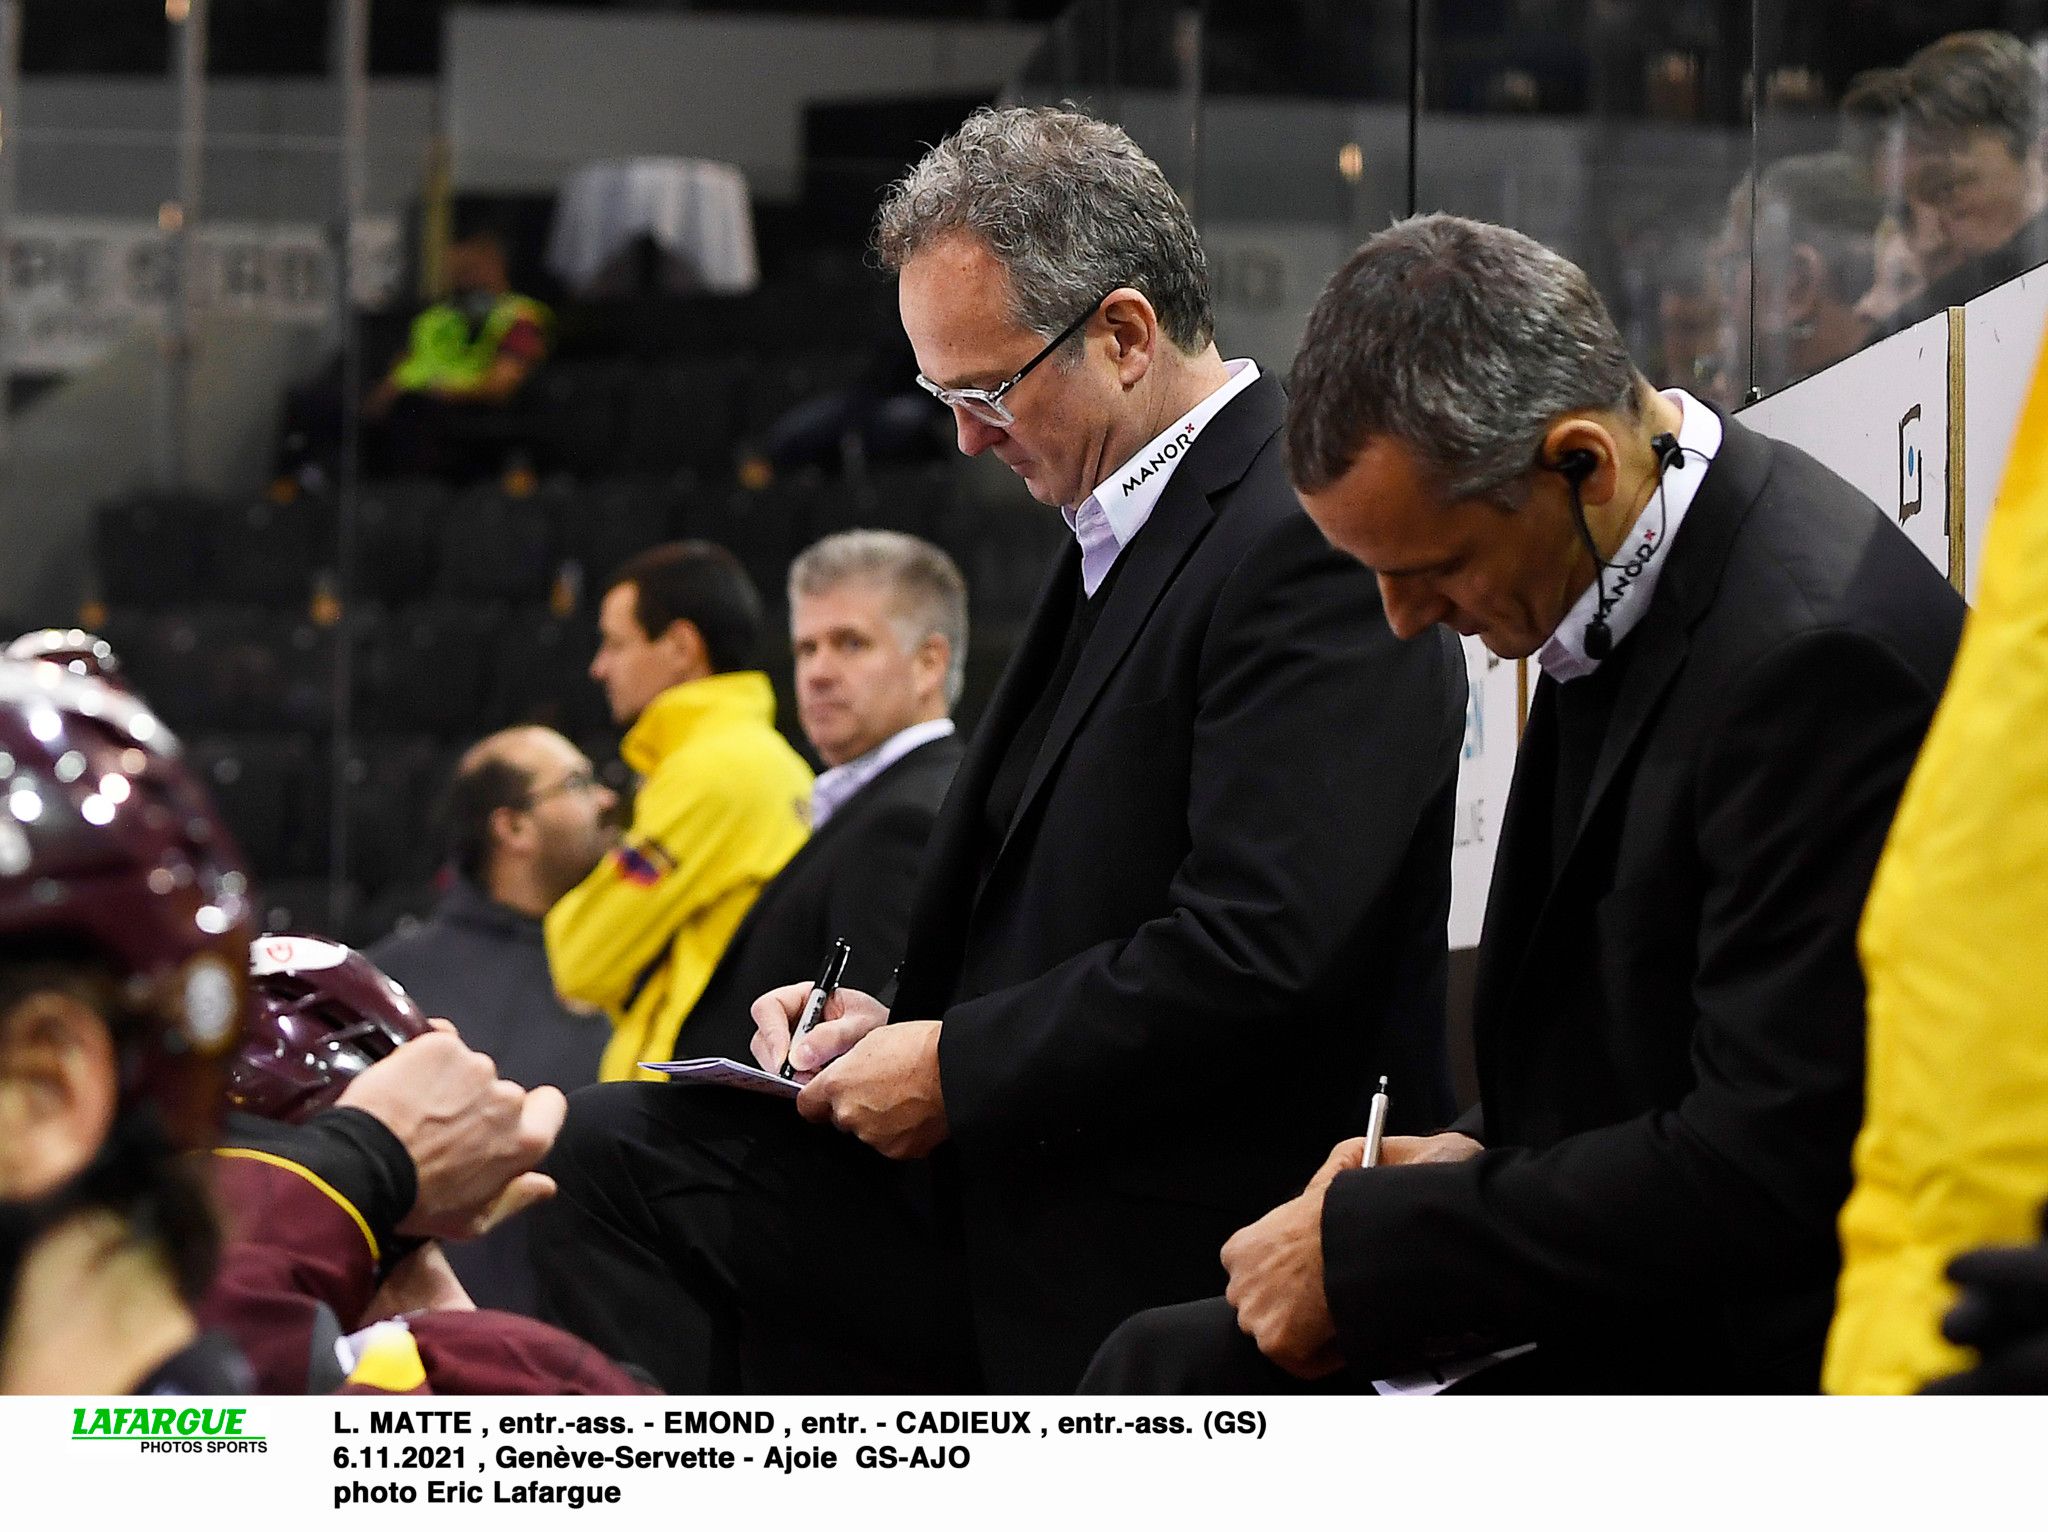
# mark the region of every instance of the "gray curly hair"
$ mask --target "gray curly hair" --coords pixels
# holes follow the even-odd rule
[[[1186,354],[1208,346],[1214,329],[1206,260],[1190,216],[1160,169],[1120,127],[1087,116],[1067,106],[979,109],[891,188],[878,214],[873,243],[882,265],[894,272],[942,236],[963,231],[980,238],[1002,262],[1010,278],[1013,315],[1019,324],[1048,340],[1117,286],[1135,287],[1151,302],[1168,337]]]

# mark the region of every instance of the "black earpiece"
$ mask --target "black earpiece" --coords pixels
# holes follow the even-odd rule
[[[1621,595],[1619,590],[1610,597],[1605,582],[1606,571],[1617,566],[1601,558],[1590,531],[1583,504],[1582,485],[1598,466],[1598,457],[1591,449],[1577,448],[1563,452],[1549,467],[1567,479],[1575,523],[1587,552],[1595,564],[1598,607],[1584,634],[1584,650],[1589,660],[1602,661],[1612,651],[1614,639],[1607,615]],[[1658,433],[1650,442],[1657,459],[1658,494],[1661,510],[1658,540],[1661,545],[1668,525],[1668,506],[1662,481],[1665,475],[1682,465],[1685,449],[1671,432]]]
[[[1599,593],[1596,614],[1588,625],[1584,637],[1584,648],[1589,659],[1597,662],[1604,659],[1612,650],[1612,634],[1607,618],[1614,599],[1607,594],[1605,575],[1608,565],[1600,556],[1586,519],[1582,496],[1583,483],[1599,465],[1597,455],[1589,449],[1577,448],[1562,453],[1552,467],[1567,480],[1576,525],[1588,553],[1595,565],[1596,586]]]
[[[1598,461],[1596,455],[1589,449],[1579,448],[1565,451],[1552,466],[1576,487],[1582,484],[1597,469]]]
[[[1651,443],[1658,460],[1658,471],[1660,476],[1682,465],[1684,449],[1673,433],[1665,432],[1654,436]]]

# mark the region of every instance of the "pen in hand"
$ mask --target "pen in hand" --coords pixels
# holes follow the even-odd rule
[[[1379,1082],[1380,1090],[1371,1098],[1370,1112],[1362,1161],[1362,1166],[1368,1168],[1378,1165],[1388,1106],[1388,1097],[1386,1093],[1387,1077],[1381,1076]]]
[[[841,937],[835,940],[789,1040],[780,1074],[783,1079],[793,1079],[795,1074],[793,1059],[794,1048],[818,1022],[828,1001],[839,986],[850,958],[850,945]]]

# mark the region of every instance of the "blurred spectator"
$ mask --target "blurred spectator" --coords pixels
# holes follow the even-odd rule
[[[1753,339],[1753,286],[1750,262],[1755,191],[1754,177],[1745,173],[1728,195],[1722,226],[1707,248],[1707,264],[1718,317],[1718,340],[1711,360],[1706,392],[1701,397],[1727,410],[1746,401],[1751,380],[1751,347]]]
[[[1788,157],[1767,168],[1759,183],[1754,241],[1756,327],[1754,384],[1769,393],[1855,352],[1869,335],[1872,326],[1858,311],[1858,304],[1872,287],[1876,232],[1883,212],[1880,201],[1854,158],[1834,151]]]
[[[406,987],[426,1012],[453,1021],[467,1045],[492,1057],[501,1075],[530,1088],[552,1084],[566,1092],[595,1080],[606,1029],[600,1021],[568,1011],[554,993],[540,923],[551,904],[590,873],[615,838],[607,823],[617,795],[596,780],[590,761],[569,741],[546,727],[521,727],[492,735],[469,749],[458,767],[440,814],[455,877],[430,919],[414,931],[387,937],[367,953],[375,964]],[[449,1260],[463,1283],[481,1306],[533,1313],[533,1281],[524,1221],[515,1221],[474,1242],[450,1247]]]
[[[520,423],[506,412],[546,353],[550,315],[543,305],[511,291],[504,248],[494,234],[474,233],[450,246],[445,257],[451,295],[423,311],[413,322],[406,349],[364,402],[365,453],[373,469],[382,473],[464,477],[495,471],[520,435]]]
[[[1657,381],[1661,386],[1681,387],[1705,396],[1712,393],[1716,376],[1726,370],[1723,355],[1723,308],[1708,258],[1712,246],[1707,236],[1698,230],[1683,230],[1666,245],[1657,272]],[[1713,402],[1731,406],[1741,401],[1716,398]]]
[[[865,361],[858,376],[846,387],[827,390],[788,408],[767,427],[754,457],[777,475],[812,466],[834,471],[856,461],[872,465],[932,461],[947,453],[946,417],[915,384],[916,360],[900,331]]]
[[[1908,237],[1929,287],[1897,312],[1888,328],[1902,328],[1976,296],[2048,260],[2048,172],[2041,149],[2041,74],[2032,52],[2014,36],[1997,32],[1956,33],[1924,48],[1907,62],[1903,172]]]
[[[1841,101],[1839,147],[1857,162],[1884,210],[1875,231],[1872,285],[1856,304],[1856,312],[1873,326],[1882,325],[1924,289],[1925,279],[1908,235],[1904,174],[1905,111],[1909,85],[1903,68],[1866,69],[1852,79]]]
[[[633,1079],[638,1062],[670,1059],[677,1035],[758,893],[805,842],[811,772],[775,728],[771,682],[754,665],[762,624],[761,599],[736,558],[712,543],[681,542],[659,546],[630,559],[610,581],[599,608],[600,647],[589,674],[604,687],[615,721],[628,727],[621,756],[642,779],[625,840],[549,911],[543,927],[555,988],[569,1001],[607,1009],[615,1026],[599,1070],[601,1079]]]

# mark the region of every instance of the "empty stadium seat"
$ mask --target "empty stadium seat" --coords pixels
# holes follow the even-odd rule
[[[537,428],[537,445],[544,467],[589,477],[617,470],[622,433],[623,367],[612,361],[559,361],[538,370],[523,396]]]
[[[611,721],[602,689],[587,674],[598,641],[594,620],[587,608],[582,615],[561,619],[547,612],[514,614],[495,643],[496,685],[492,716],[497,726],[537,722],[572,737],[602,731]]]
[[[563,492],[555,488],[528,496],[516,496],[496,485],[479,485],[462,494],[447,510],[440,525],[437,590],[442,596],[472,600],[537,601],[546,599],[556,570],[556,524],[563,511]]]
[[[683,501],[695,492],[693,481],[687,478],[613,479],[578,490],[563,508],[560,529],[560,557],[578,567],[587,601],[602,593],[598,587],[629,558],[668,539]]]
[[[156,606],[203,596],[211,572],[205,567],[208,527],[223,511],[221,503],[203,496],[149,491],[121,498],[100,506],[95,513],[95,562],[102,597],[111,605]]]
[[[351,933],[350,918],[363,901],[359,890],[344,884],[338,901],[328,879],[299,878],[268,880],[259,884],[257,908],[265,931],[294,931],[346,941]]]
[[[299,736],[270,734],[206,736],[194,742],[189,755],[260,878],[288,878],[313,874],[325,866],[328,854],[323,764],[315,744]]]
[[[414,479],[377,481],[365,484],[357,497],[354,526],[355,567],[353,588],[355,596],[398,606],[425,597],[432,588],[439,552],[442,523],[451,501],[448,489],[435,481]]]
[[[495,672],[491,650],[504,615],[496,610],[440,602],[393,612],[362,637],[357,650],[357,720],[364,732],[431,732],[445,739],[469,740],[482,734],[490,721]]]
[[[629,374],[625,386],[625,438],[616,467],[628,473],[660,473],[689,468],[713,478],[730,476],[742,421],[749,369],[742,361],[698,360],[668,364]]]
[[[279,607],[304,608],[318,575],[335,567],[337,522],[334,503],[325,497],[307,496],[282,506],[264,498],[221,509],[205,519],[205,559],[210,570],[208,595],[211,599]]]
[[[429,736],[358,736],[343,769],[339,808],[347,824],[347,871],[350,879],[367,889],[379,889],[395,881],[429,877],[438,859],[440,837],[432,820],[437,800],[444,785],[451,751]]]

